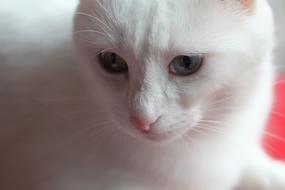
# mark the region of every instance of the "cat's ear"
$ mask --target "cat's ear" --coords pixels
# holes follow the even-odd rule
[[[238,0],[243,8],[246,9],[252,9],[253,5],[255,0]]]
[[[228,3],[232,3],[236,6],[237,5],[241,8],[245,10],[247,10],[251,11],[254,7],[255,1],[257,0],[220,0],[223,2]]]

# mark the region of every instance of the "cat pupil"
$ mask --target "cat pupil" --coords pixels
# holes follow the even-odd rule
[[[111,53],[111,62],[113,65],[113,67],[116,63],[116,54],[115,53]]]
[[[191,65],[192,62],[191,61],[189,57],[187,56],[183,56],[183,63],[186,69],[189,69]]]

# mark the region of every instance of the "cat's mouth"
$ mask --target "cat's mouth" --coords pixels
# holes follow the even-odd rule
[[[178,127],[180,128],[176,128],[173,130],[163,131],[163,132],[155,130],[155,129],[150,131],[147,133],[141,133],[141,136],[145,139],[152,142],[165,143],[171,142],[182,137],[183,135],[187,133],[188,129],[188,127]]]
[[[169,124],[170,122],[166,120],[163,121],[163,117],[161,117],[158,121],[151,125],[151,126],[149,130],[143,130],[134,125],[132,122],[126,123],[118,118],[116,120],[116,126],[123,131],[128,135],[135,139],[153,144],[168,144],[175,141],[180,139],[187,135],[188,131],[189,131],[196,125],[198,121],[191,120],[193,121],[185,120],[183,119],[177,122],[177,120],[175,123]]]

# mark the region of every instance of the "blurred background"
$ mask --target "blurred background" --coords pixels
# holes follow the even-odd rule
[[[281,70],[285,72],[285,23],[284,18],[285,20],[285,0],[269,0],[269,2],[271,5],[273,9],[276,25],[276,47],[275,52],[276,56],[275,57],[275,61],[280,67]]]

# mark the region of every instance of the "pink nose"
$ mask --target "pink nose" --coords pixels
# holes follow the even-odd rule
[[[153,120],[141,118],[135,116],[131,116],[130,119],[130,120],[135,127],[144,133],[149,133],[151,131],[151,127],[153,126],[150,126],[156,122],[156,119]]]

